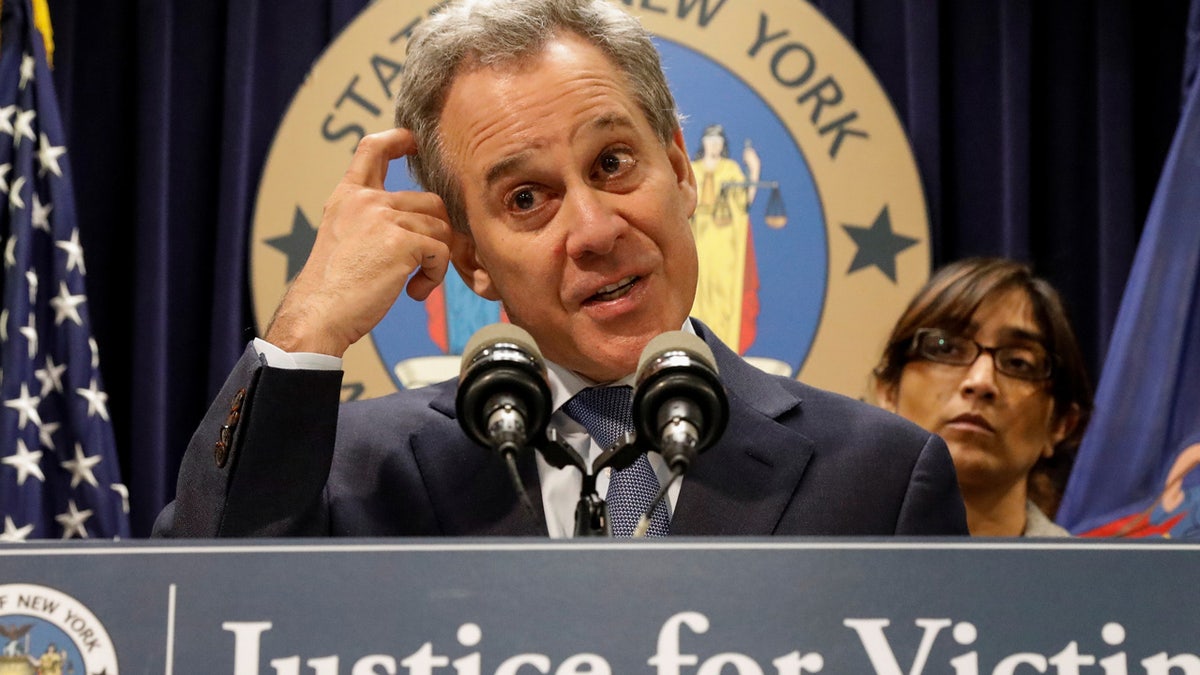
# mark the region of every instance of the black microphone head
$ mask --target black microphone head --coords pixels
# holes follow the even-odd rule
[[[468,436],[485,447],[492,447],[488,426],[489,417],[500,405],[512,405],[524,419],[525,441],[542,433],[549,419],[551,396],[543,358],[533,338],[526,330],[509,323],[494,323],[479,329],[469,340],[463,353],[456,402],[456,412],[459,423]]]
[[[699,336],[686,331],[680,330],[662,333],[651,340],[643,350],[639,358],[636,377],[640,381],[654,366],[654,362],[665,358],[686,356],[696,361],[714,373],[718,373],[715,357],[707,344]]]
[[[639,436],[656,444],[660,434],[660,413],[672,408],[672,401],[684,401],[690,409],[698,411],[701,416],[698,427],[701,433],[695,448],[697,454],[714,444],[723,433],[728,421],[728,400],[724,387],[719,379],[715,357],[707,344],[700,337],[683,330],[660,334],[650,341],[641,354],[635,380],[633,407],[634,424]]]
[[[481,351],[493,349],[513,349],[525,352],[540,363],[542,356],[532,336],[525,329],[510,323],[500,323],[488,324],[476,331],[468,341],[463,351],[460,367],[460,376],[467,371],[470,365],[482,356]]]

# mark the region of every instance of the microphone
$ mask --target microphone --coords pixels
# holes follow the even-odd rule
[[[647,344],[640,357],[635,379],[632,415],[638,439],[646,439],[664,458],[671,471],[670,480],[663,484],[634,529],[633,537],[644,537],[649,529],[654,511],[667,494],[671,485],[685,473],[696,456],[716,442],[724,431],[728,420],[728,402],[725,390],[718,378],[716,362],[711,350],[700,337],[685,331],[674,331],[658,335]]]
[[[638,439],[645,439],[662,455],[674,473],[684,473],[699,453],[712,446],[724,432],[728,419],[728,402],[725,390],[719,379],[715,358],[707,344],[700,337],[685,331],[673,331],[661,334],[650,341],[642,352],[636,375],[632,415]]]
[[[531,335],[520,327],[507,323],[494,323],[481,328],[468,340],[461,362],[459,385],[456,397],[456,414],[461,427],[467,435],[480,445],[496,450],[506,459],[511,477],[522,501],[531,514],[535,512],[516,469],[515,454],[545,430],[550,415],[551,395],[544,360]]]
[[[479,444],[506,453],[521,449],[537,434],[543,431],[549,419],[551,396],[543,358],[531,335],[520,327],[506,323],[494,323],[480,329],[469,340],[463,353],[459,386],[456,398],[456,411],[460,425],[467,434]]]

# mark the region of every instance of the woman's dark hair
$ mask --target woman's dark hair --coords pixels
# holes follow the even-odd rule
[[[1059,293],[1049,282],[1035,275],[1028,265],[1008,259],[991,257],[973,257],[951,263],[939,269],[917,293],[896,323],[873,374],[878,385],[895,390],[904,367],[908,363],[914,334],[921,328],[937,328],[965,334],[976,311],[986,300],[1014,289],[1023,290],[1031,302],[1035,320],[1043,336],[1043,345],[1054,358],[1053,374],[1047,384],[1054,403],[1054,416],[1067,414],[1074,406],[1080,417],[1073,430],[1056,445],[1052,457],[1041,457],[1030,472],[1029,495],[1050,517],[1054,516],[1093,406],[1092,386],[1081,351]]]

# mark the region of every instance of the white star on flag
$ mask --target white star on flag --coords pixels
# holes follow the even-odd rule
[[[36,110],[20,110],[17,114],[14,129],[14,146],[19,147],[23,138],[27,138],[31,141],[36,141],[36,137],[33,129],[33,123],[36,116]]]
[[[105,420],[109,420],[106,406],[107,394],[98,388],[97,380],[93,378],[88,388],[80,388],[76,389],[76,393],[88,400],[88,406],[87,415],[90,417],[97,414]]]
[[[33,227],[48,233],[50,232],[49,215],[53,209],[53,205],[43,205],[40,201],[39,195],[35,192],[33,196],[33,207],[31,215],[32,223]]]
[[[15,454],[0,459],[3,464],[11,466],[17,471],[17,486],[23,485],[26,479],[31,475],[44,482],[45,478],[39,464],[43,452],[39,451],[29,451],[23,440],[18,440]]]
[[[61,466],[72,474],[71,488],[78,486],[81,481],[85,481],[94,487],[98,487],[98,482],[92,470],[93,467],[100,463],[102,459],[99,455],[85,456],[81,445],[76,442],[74,459],[62,461]]]
[[[33,524],[28,524],[19,528],[15,524],[11,516],[5,516],[5,529],[0,535],[0,542],[15,543],[20,542],[24,542],[33,529]]]
[[[42,384],[40,396],[45,397],[50,391],[63,392],[62,375],[66,369],[66,365],[56,365],[52,355],[48,355],[46,359],[46,363],[45,367],[35,371],[35,376]]]
[[[0,132],[6,133],[11,136],[14,136],[13,118],[17,110],[17,105],[7,105],[0,108]]]
[[[45,421],[39,428],[39,442],[48,449],[53,451],[56,447],[53,440],[53,435],[61,425],[57,422],[51,422]]]
[[[33,80],[35,75],[36,61],[30,54],[23,54],[20,69],[20,79],[19,88],[23,90],[29,82]]]
[[[48,170],[58,176],[63,176],[57,159],[66,152],[65,146],[52,146],[44,132],[40,136],[40,143],[38,153],[38,159],[41,166],[39,175],[44,175]]]
[[[129,513],[129,494],[128,489],[123,483],[114,483],[110,485],[110,489],[119,495],[121,499],[122,508],[125,513]]]
[[[4,239],[0,310],[0,434],[0,511],[4,526],[0,540],[88,538],[123,539],[130,535],[128,495],[112,486],[124,486],[100,368],[99,350],[92,334],[87,278],[80,232],[70,172],[69,144],[58,108],[53,76],[46,58],[46,42],[33,21],[33,0],[3,0],[4,39],[0,41],[0,81],[10,85],[0,89],[0,236]]]
[[[41,422],[37,408],[41,400],[40,397],[30,396],[26,383],[21,383],[21,393],[18,398],[10,399],[4,402],[5,406],[17,410],[19,415],[17,427],[20,429],[24,429],[28,421],[32,420],[34,424],[40,426]]]
[[[30,359],[34,358],[38,350],[38,333],[34,322],[35,318],[32,314],[28,317],[28,323],[24,326],[18,328],[18,332],[27,339],[27,347],[28,355]]]
[[[55,312],[55,326],[61,325],[66,318],[78,325],[82,325],[82,319],[77,309],[79,305],[86,301],[86,296],[71,294],[65,282],[60,281],[60,293],[49,301]]]
[[[60,249],[66,251],[68,255],[65,269],[69,272],[74,269],[77,269],[81,275],[86,274],[84,266],[83,255],[83,251],[79,241],[78,231],[73,229],[69,240],[56,242],[56,246]]]
[[[4,272],[0,310],[0,416],[0,515],[4,520],[3,540],[90,538],[122,539],[131,535],[126,495],[112,487],[121,484],[120,465],[100,369],[100,353],[92,336],[84,255],[76,215],[66,132],[59,113],[53,76],[46,58],[46,42],[32,19],[32,0],[4,0],[4,40],[0,40],[0,81],[11,85],[0,89],[0,199],[0,238],[4,239]]]
[[[18,176],[12,185],[9,194],[9,202],[10,210],[15,211],[25,208],[25,203],[21,196],[21,193],[26,182],[26,176]]]
[[[84,525],[85,521],[93,515],[93,511],[90,509],[81,510],[77,508],[75,501],[72,499],[68,501],[68,511],[55,516],[56,521],[63,527],[63,534],[62,539],[68,539],[77,536],[80,538],[88,538],[88,534]]]

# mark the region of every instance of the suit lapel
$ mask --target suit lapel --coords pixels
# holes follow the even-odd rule
[[[702,323],[693,319],[697,333],[712,349],[729,398],[730,422],[720,441],[697,458],[685,478],[670,529],[674,535],[771,535],[794,494],[812,453],[812,440],[777,421],[781,416],[798,414],[801,400],[768,375],[741,359],[724,345]],[[428,406],[440,414],[438,420],[414,435],[412,449],[442,535],[547,536],[547,530],[535,459],[531,452],[518,458],[518,471],[538,517],[531,518],[519,501],[502,457],[471,442],[457,425],[455,409],[456,381],[430,386],[436,391]]]
[[[548,534],[538,480],[536,461],[532,452],[520,453],[517,463],[520,477],[535,513],[532,518],[520,501],[505,462],[500,455],[475,444],[463,433],[457,422],[455,410],[456,381],[437,385],[438,391],[428,405],[444,417],[413,436],[412,449],[434,513],[443,535],[462,536],[544,536]]]
[[[671,526],[673,535],[771,535],[785,509],[791,501],[813,451],[812,440],[775,420],[786,414],[798,414],[801,400],[776,382],[772,377],[751,366],[726,347],[700,322],[693,320],[697,332],[712,349],[729,398],[730,410],[729,424],[720,441],[697,458],[685,477]]]

